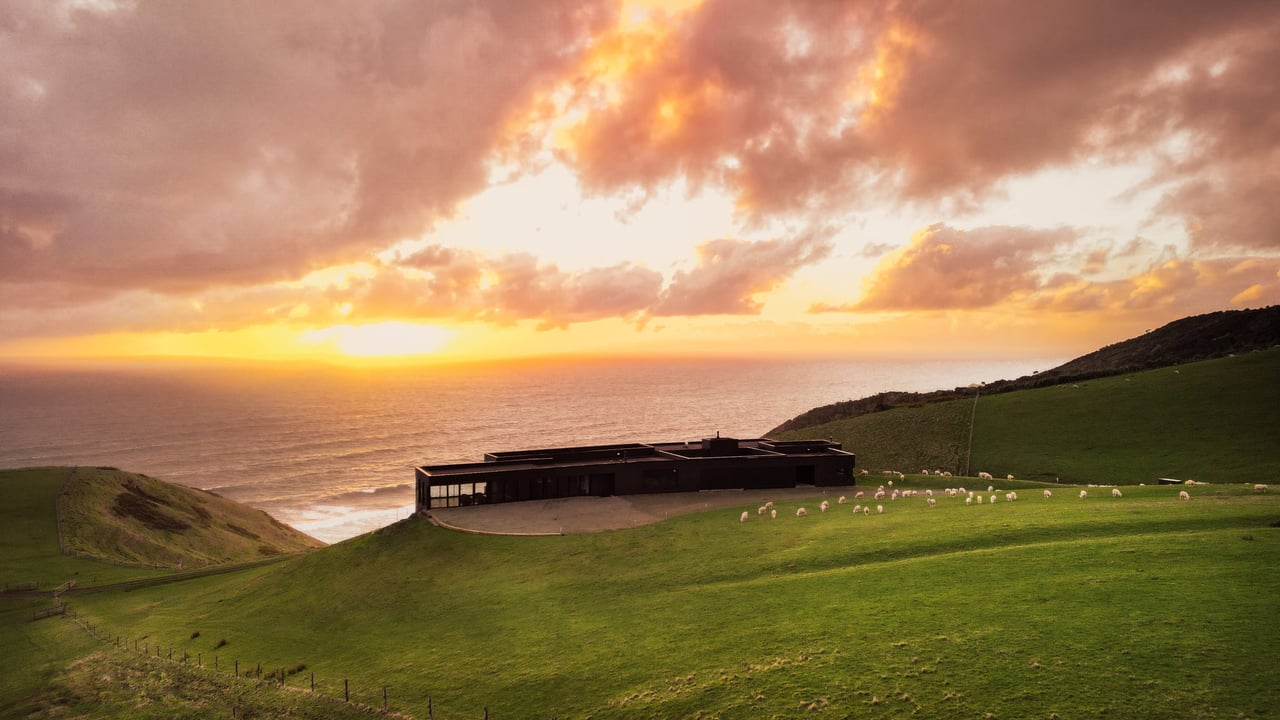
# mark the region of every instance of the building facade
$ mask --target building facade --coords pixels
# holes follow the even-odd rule
[[[799,485],[832,486],[854,484],[855,454],[844,451],[839,443],[826,440],[779,441],[764,439],[743,440],[716,436],[699,442],[635,443],[485,453],[484,462],[420,467],[415,470],[416,510],[555,498],[729,489],[787,488]]]

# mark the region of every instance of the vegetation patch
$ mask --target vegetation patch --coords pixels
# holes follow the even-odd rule
[[[117,517],[125,517],[134,519],[155,530],[180,533],[191,527],[189,524],[165,512],[153,501],[142,495],[131,492],[122,492],[116,496],[112,511]]]
[[[261,539],[260,535],[237,525],[228,522],[225,527],[232,532],[243,537],[253,540],[257,540]]]

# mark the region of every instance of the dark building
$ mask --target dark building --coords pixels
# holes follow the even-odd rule
[[[833,486],[854,484],[855,454],[843,451],[839,443],[825,440],[778,441],[765,439],[742,440],[717,436],[697,443],[681,442],[645,444],[637,443],[486,453],[481,463],[426,466],[415,469],[417,511],[468,505],[583,496],[598,496],[725,489],[789,488],[799,485]]]

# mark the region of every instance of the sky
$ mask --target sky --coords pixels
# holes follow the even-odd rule
[[[0,342],[0,359],[203,357],[367,363],[496,360],[529,356],[1067,357],[1133,336],[1188,314],[1280,304],[1280,2],[1262,1],[1009,0],[865,2],[750,0],[331,1],[0,0]]]

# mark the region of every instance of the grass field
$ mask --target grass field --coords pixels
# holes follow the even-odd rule
[[[109,634],[147,638],[192,654],[215,652],[266,667],[308,666],[326,694],[341,694],[341,678],[350,678],[364,702],[377,703],[381,686],[390,686],[395,707],[422,717],[430,693],[437,718],[478,717],[486,706],[496,717],[725,718],[794,717],[818,711],[836,717],[1264,717],[1280,712],[1280,627],[1277,623],[1280,499],[1238,486],[1197,486],[1192,501],[1178,501],[1176,487],[1127,488],[1122,499],[1096,488],[1084,501],[1062,486],[1051,500],[1022,483],[1021,500],[970,507],[946,497],[930,510],[922,498],[887,502],[884,515],[854,516],[847,506],[797,519],[788,505],[777,520],[738,521],[739,508],[687,516],[636,530],[555,538],[500,538],[454,534],[413,519],[269,569],[155,589],[84,596],[74,604]]]
[[[956,473],[986,471],[993,474],[1081,483],[1153,484],[1160,476],[1214,482],[1276,482],[1280,464],[1280,350],[1274,349],[1169,368],[1046,388],[881,412],[781,434],[779,438],[832,437],[857,453],[859,467],[914,472],[924,469],[943,469]]]

